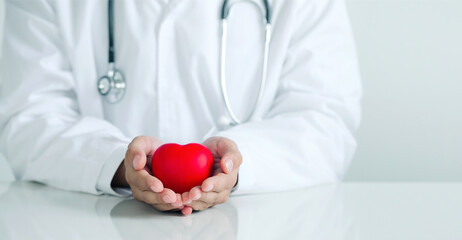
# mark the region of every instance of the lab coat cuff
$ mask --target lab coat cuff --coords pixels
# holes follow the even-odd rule
[[[233,135],[223,132],[218,134],[215,136],[225,137],[232,140],[237,144],[238,148],[241,153],[242,157],[242,163],[239,169],[238,179],[238,183],[234,187],[232,191],[232,195],[240,195],[250,193],[253,191],[255,184],[255,180],[254,169],[252,163],[252,158],[250,154],[249,147],[245,140]]]
[[[128,144],[122,144],[113,151],[113,152],[105,162],[97,182],[96,187],[99,193],[103,193],[123,197],[131,195],[131,191],[124,188],[112,188],[111,185],[112,180],[117,170],[124,159]]]

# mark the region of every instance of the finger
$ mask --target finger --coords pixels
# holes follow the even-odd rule
[[[143,191],[140,190],[136,188],[132,188],[132,194],[134,198],[135,199],[141,202],[145,202],[144,200]]]
[[[228,201],[231,191],[232,190],[225,190],[223,191],[217,194],[219,195],[215,198],[215,200],[214,205],[218,204],[222,204],[226,202],[227,201]]]
[[[143,191],[139,189],[135,188],[132,188],[133,196],[138,200],[152,205],[161,204],[171,204],[177,201],[175,193],[172,190],[168,189],[164,189],[164,191],[160,193],[156,193],[149,191]]]
[[[201,201],[207,204],[213,205],[225,203],[228,199],[230,194],[230,190],[225,190],[221,192],[213,192],[203,193],[201,198],[197,200],[190,204],[190,205],[194,205],[196,202]]]
[[[146,157],[152,150],[152,140],[150,137],[144,136],[141,136],[134,138],[131,143],[130,143],[126,152],[125,158],[127,162],[127,168],[132,168],[136,170],[140,170],[144,168],[147,160]]]
[[[169,203],[162,203],[162,194],[145,191],[142,191],[138,189],[134,188],[133,190],[132,188],[133,195],[136,200],[150,204],[155,208],[160,211],[167,211],[177,209],[182,209],[182,207],[176,207]]]
[[[224,203],[228,199],[230,191],[224,191],[219,193],[215,192],[212,192],[202,193],[200,198],[191,202],[192,203],[186,204],[185,208],[186,207],[191,207],[195,210],[203,210],[215,205],[218,204]]]
[[[176,196],[176,201],[173,203],[171,205],[176,208],[181,208],[183,205],[182,199],[180,194],[177,193]]]
[[[194,210],[199,211],[204,210],[212,206],[213,206],[213,204],[204,202],[202,201],[194,201],[190,204],[186,206],[188,206],[192,208]]]
[[[230,152],[226,154],[221,158],[221,168],[223,171],[224,172],[228,174],[232,173],[232,171],[240,167],[240,166],[242,162],[242,158],[239,152]]]
[[[181,210],[184,215],[186,216],[191,214],[193,210],[192,207],[186,206]]]
[[[146,191],[150,191],[158,193],[162,192],[164,189],[162,182],[158,179],[150,174],[146,171],[142,170],[138,171],[134,171],[129,172],[128,175],[127,180],[130,185],[134,185],[135,186],[141,190]]]
[[[177,200],[175,194],[174,194],[168,190],[161,193],[155,193],[148,191],[143,191],[143,197],[145,202],[151,204],[172,204],[176,202]]]
[[[206,192],[208,193],[203,193],[201,197],[198,199],[192,202],[190,205],[193,205],[195,202],[200,201],[211,204],[215,204],[216,201],[218,197],[219,193],[215,192]]]
[[[200,186],[195,186],[197,187],[194,187],[190,190],[189,195],[189,200],[194,201],[194,200],[198,200],[202,195],[202,191]]]
[[[156,204],[151,206],[155,207],[154,208],[160,211],[167,211],[176,210],[179,208],[175,207],[174,207],[170,204]]]
[[[140,170],[144,168],[147,160],[147,156],[153,155],[154,152],[160,144],[159,140],[149,136],[141,136],[135,138],[129,145],[125,157],[127,161],[127,168],[132,168],[136,170]]]
[[[241,165],[242,161],[242,157],[238,149],[236,144],[232,141],[228,139],[224,138],[220,138],[217,143],[217,151],[219,156],[221,156],[221,168],[224,170],[222,171],[228,174]]]
[[[218,158],[214,159],[215,163],[214,161],[213,168],[213,176],[214,176],[220,173],[224,173],[223,169],[222,171],[221,162],[221,158]]]
[[[217,175],[210,177],[205,180],[204,181],[201,186],[201,190],[204,192],[211,192],[211,191],[215,192],[219,192],[232,189],[236,181],[237,175],[238,174],[232,174],[230,175],[222,173],[218,173]]]
[[[172,190],[167,188],[164,188],[164,191],[161,193],[162,197],[162,202],[165,203],[173,203],[177,201],[177,197],[176,193]]]
[[[193,200],[189,199],[189,192],[185,192],[182,194],[182,198],[183,204],[188,204],[192,202],[192,201]]]

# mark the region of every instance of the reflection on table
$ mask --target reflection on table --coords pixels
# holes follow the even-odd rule
[[[67,192],[35,183],[15,182],[10,184],[0,184],[0,239],[95,239],[99,238],[110,239],[299,239],[357,239],[358,235],[353,227],[353,218],[345,207],[341,185],[329,185],[297,191],[278,193],[231,197],[228,203],[185,217],[177,213],[160,213],[150,206],[133,200],[108,196],[95,196],[81,193]]]

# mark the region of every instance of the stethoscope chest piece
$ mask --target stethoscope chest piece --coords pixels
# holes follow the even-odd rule
[[[99,94],[105,97],[106,100],[110,103],[116,103],[120,101],[124,96],[126,89],[126,85],[124,77],[122,73],[118,70],[114,69],[113,64],[110,64],[108,74],[99,78],[97,86]]]

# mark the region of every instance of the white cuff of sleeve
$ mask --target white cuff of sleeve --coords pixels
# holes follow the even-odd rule
[[[123,188],[112,189],[111,184],[112,180],[118,168],[124,159],[127,148],[127,145],[122,145],[117,148],[113,152],[109,157],[104,164],[96,185],[96,189],[100,192],[112,195],[119,196],[128,196],[132,193]]]
[[[232,194],[235,195],[239,195],[253,193],[253,191],[255,187],[255,179],[254,170],[252,164],[251,159],[249,155],[249,151],[244,146],[240,147],[239,148],[239,144],[238,147],[240,150],[242,157],[243,157],[241,167],[240,165],[238,177],[238,182]]]

